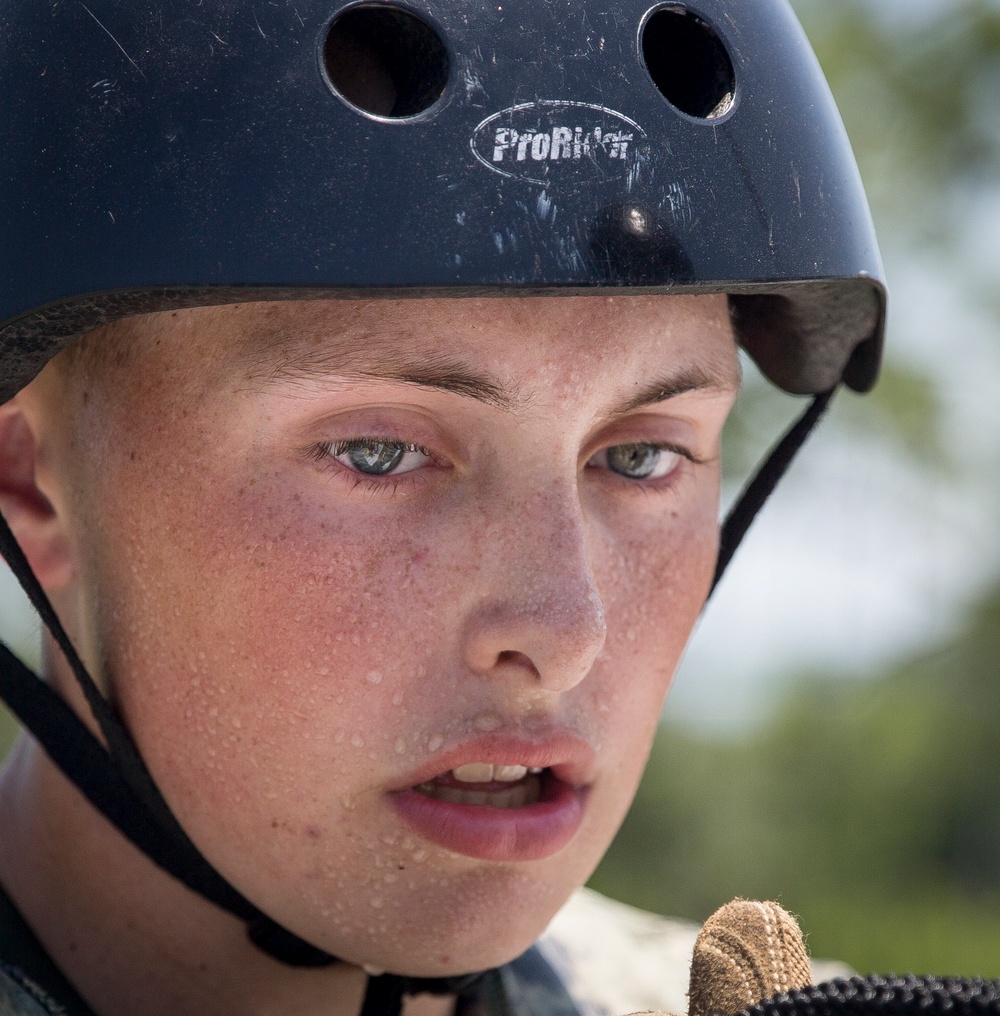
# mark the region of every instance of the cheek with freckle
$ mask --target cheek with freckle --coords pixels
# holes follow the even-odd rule
[[[171,771],[182,758],[192,808],[225,808],[234,800],[245,805],[246,789],[264,784],[264,801],[305,801],[333,822],[341,809],[433,752],[461,695],[451,605],[467,575],[454,534],[431,554],[428,539],[398,535],[386,527],[343,520],[300,499],[283,497],[265,478],[252,478],[231,491],[223,474],[204,478],[202,502],[192,506],[185,496],[160,495],[158,516],[132,528],[128,552],[108,587],[129,590],[115,607],[108,644],[115,647],[117,671],[156,675],[153,680],[122,683],[122,705],[136,730],[159,732],[143,749],[155,771]],[[167,612],[155,608],[164,599],[173,605]]]
[[[365,748],[364,755],[408,754],[413,750],[399,716],[405,706],[412,706],[413,692],[425,684],[428,657],[433,655],[428,632],[441,632],[431,604],[414,590],[405,547],[387,556],[380,535],[366,543],[354,534],[341,540],[335,530],[322,541],[304,541],[290,533],[276,535],[244,531],[245,547],[213,555],[209,567],[226,576],[225,589],[204,588],[163,638],[172,641],[177,627],[193,633],[185,655],[200,651],[215,662],[209,679],[216,695],[227,697],[231,712],[247,711],[260,751],[267,743],[321,736],[335,758],[340,747]],[[400,736],[407,742],[400,753]]]

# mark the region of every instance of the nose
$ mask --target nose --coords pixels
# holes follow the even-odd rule
[[[563,693],[585,679],[605,642],[607,627],[603,603],[593,576],[593,563],[581,510],[575,489],[560,497],[535,498],[531,505],[523,501],[502,511],[503,518],[482,528],[479,581],[475,582],[475,599],[464,626],[463,648],[466,665],[476,672],[485,675],[516,667],[544,690]]]

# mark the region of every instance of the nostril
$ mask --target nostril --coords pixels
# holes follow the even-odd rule
[[[533,661],[524,653],[517,651],[501,651],[497,657],[497,664],[509,664],[522,667],[529,670],[538,676],[538,670]]]

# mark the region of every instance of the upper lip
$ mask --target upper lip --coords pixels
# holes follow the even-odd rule
[[[429,781],[460,766],[477,761],[497,765],[521,765],[530,768],[549,768],[555,777],[573,786],[582,787],[592,782],[596,755],[595,749],[578,735],[562,729],[532,734],[523,731],[505,732],[501,730],[476,736],[451,747],[447,747],[433,754],[425,764],[402,779],[395,790],[404,790]]]

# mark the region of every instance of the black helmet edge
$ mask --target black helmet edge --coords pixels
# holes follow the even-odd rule
[[[340,299],[556,295],[729,294],[737,339],[771,381],[790,394],[814,394],[828,389],[841,380],[858,393],[870,390],[877,378],[885,316],[885,289],[879,281],[864,275],[854,279],[805,280],[797,282],[683,283],[666,286],[612,286],[607,285],[434,287],[421,286],[385,288],[277,286],[166,286],[93,293],[53,303],[0,325],[0,360],[8,368],[0,382],[0,405],[27,385],[51,357],[89,331],[123,318],[160,311],[251,302],[303,299]]]

